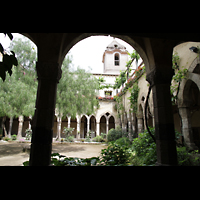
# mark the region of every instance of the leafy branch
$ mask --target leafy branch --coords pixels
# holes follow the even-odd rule
[[[15,54],[12,50],[11,53],[13,54],[9,55],[7,54],[4,49],[1,43],[0,44],[0,51],[3,56],[3,60],[4,61],[0,62],[0,76],[4,82],[6,78],[6,72],[8,72],[11,77],[12,73],[12,69],[13,65],[16,66],[18,66],[18,62],[16,56],[15,58]],[[13,39],[13,35],[10,33],[4,33],[6,37],[7,34],[11,41]]]
[[[181,70],[179,66],[180,62],[180,58],[176,52],[173,56],[172,62],[173,64],[173,69],[177,71],[178,69],[178,72],[173,76],[172,81],[173,82],[177,83],[173,85],[172,83],[171,87],[171,91],[172,99],[173,104],[176,104],[177,101],[180,88],[181,81],[186,78],[188,71],[188,69],[184,69],[184,65]]]

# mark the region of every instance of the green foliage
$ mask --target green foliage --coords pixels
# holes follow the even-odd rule
[[[175,53],[173,56],[172,60],[173,66],[174,71],[175,69],[175,75],[173,76],[171,88],[172,102],[175,105],[177,102],[180,86],[181,81],[184,79],[186,79],[187,73],[188,73],[188,69],[184,69],[184,68],[183,66],[181,70],[179,66],[180,64],[180,56],[179,58],[178,53]]]
[[[97,78],[98,84],[98,90],[109,89],[109,88],[113,88],[113,85],[104,83],[106,82],[104,78],[104,77],[101,76],[101,78],[100,76],[98,80]]]
[[[65,141],[70,142],[74,142],[74,136],[66,136]]]
[[[123,135],[122,130],[120,126],[119,126],[117,127],[115,128],[117,129],[113,129],[109,130],[107,137],[108,142],[115,141],[120,138],[122,138]]]
[[[122,137],[124,138],[121,138],[115,141],[115,143],[121,146],[130,146],[131,144],[130,140],[126,137]]]
[[[8,141],[10,141],[12,139],[8,137],[4,137],[3,140]]]
[[[29,166],[29,161],[25,161],[24,163],[23,161],[23,166]]]
[[[131,96],[127,99],[129,99],[131,104],[131,108],[132,108],[134,113],[137,113],[138,103],[138,98],[139,92],[140,90],[138,85],[138,81],[134,83],[133,87],[129,89],[129,90],[131,94]]]
[[[11,138],[13,141],[17,140],[17,135],[12,135]]]
[[[128,147],[126,145],[122,145],[118,144],[115,142],[110,142],[108,148],[103,150],[102,150],[101,154],[102,158],[100,158],[101,162],[101,165],[110,166],[124,166],[128,165],[129,161],[129,157],[130,155],[128,151],[127,152]]]
[[[156,145],[152,138],[149,134],[148,131],[144,131],[146,132],[139,134],[139,138],[134,139],[132,143],[132,147],[131,147],[134,154],[132,154],[131,161],[132,164],[135,164],[135,160],[136,158],[136,162],[142,164],[140,165],[144,165],[148,166],[151,165],[155,165],[155,164],[157,160]],[[155,136],[155,130],[154,128],[150,128],[151,133]]]
[[[12,76],[7,78],[4,82],[1,82],[0,89],[0,116],[17,117],[21,115],[25,116],[34,115],[36,97],[37,89],[37,85],[35,67],[36,55],[36,51],[32,49],[31,43],[27,40],[15,39],[11,44],[10,50],[11,49],[14,51],[18,60],[19,66],[12,70]],[[23,49],[29,49],[27,55]]]
[[[30,140],[32,137],[32,129],[26,129],[25,133],[26,139],[26,140]]]
[[[97,136],[91,140],[95,141],[93,142],[106,142],[107,141],[106,138],[106,134],[105,133],[101,133],[101,135],[99,136]]]
[[[186,147],[177,147],[178,162],[179,166],[200,166],[200,157],[196,154],[199,154],[199,151],[197,151],[189,152]]]
[[[65,136],[71,136],[73,131],[74,131],[75,128],[71,128],[65,127],[63,129],[63,134],[65,134]]]
[[[89,73],[88,73],[83,69],[78,68],[75,72],[70,69],[70,66],[72,62],[72,58],[68,57],[67,61],[65,58],[62,68],[62,77],[58,85],[57,92],[56,109],[59,115],[67,116],[66,115],[73,117],[71,118],[75,118],[77,114],[80,115],[84,113],[91,114],[93,113],[95,109],[98,105],[98,100],[96,99],[97,93],[96,95],[96,90],[98,90],[99,84],[98,85],[98,80]]]
[[[54,166],[96,166],[97,162],[99,162],[99,158],[97,157],[95,157],[87,159],[73,158],[69,158],[65,156],[59,154],[59,153],[55,153],[50,156],[52,156],[51,163]]]
[[[115,82],[114,89],[118,89],[125,83],[127,79],[126,76],[126,72],[125,71],[121,71],[119,77],[116,78]]]
[[[93,142],[104,142],[104,140],[102,136],[97,136],[91,140],[95,141]]]
[[[188,72],[188,69],[184,69],[180,70],[174,75],[173,80],[178,83],[182,81],[184,79],[185,79]]]
[[[173,67],[174,70],[179,70],[180,58],[177,52],[173,55],[172,59]]]
[[[73,158],[68,158],[57,153],[53,154],[52,155],[51,164],[55,166],[127,166],[129,162],[129,158],[130,154],[127,150],[129,148],[126,146],[122,146],[116,143],[113,142],[109,144],[107,149],[103,149],[101,152],[101,156],[99,157],[95,157],[87,159]]]
[[[65,135],[66,136],[65,141],[69,142],[73,142],[74,140],[74,136],[72,135],[72,131],[73,132],[75,128],[70,128],[64,127],[63,132]]]

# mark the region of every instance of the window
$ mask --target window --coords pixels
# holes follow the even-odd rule
[[[120,59],[119,58],[119,54],[117,52],[115,55],[115,66],[119,66]]]
[[[109,97],[112,96],[112,91],[105,91],[105,97]]]

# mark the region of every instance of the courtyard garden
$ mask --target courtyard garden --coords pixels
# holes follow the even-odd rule
[[[149,134],[148,131],[144,131],[144,133],[139,134],[139,137],[132,140],[131,142],[128,137],[128,133],[123,132],[119,126],[115,129],[111,129],[108,134],[106,139],[107,147],[101,150],[100,155],[96,157],[86,158],[70,157],[63,155],[59,153],[52,153],[51,164],[53,166],[156,166],[157,158],[156,149],[156,145],[152,138]],[[178,159],[178,166],[200,166],[200,160],[199,151],[189,151],[185,145],[180,142],[180,133],[176,132],[176,139]],[[153,135],[155,135],[155,128],[150,128]],[[98,137],[105,142],[104,135]],[[28,162],[25,162],[24,165],[28,165]]]

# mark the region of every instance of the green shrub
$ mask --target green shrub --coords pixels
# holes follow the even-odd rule
[[[198,151],[194,151],[190,153],[187,149],[186,147],[177,147],[177,151],[178,161],[179,166],[200,166],[200,157],[196,154],[200,153]]]
[[[8,141],[12,140],[10,139],[12,138],[4,137],[3,136],[3,140]]]
[[[17,135],[12,135],[11,138],[13,141],[17,140]]]
[[[32,129],[26,129],[25,133],[26,135],[25,134],[26,140],[30,140],[32,137]]]
[[[138,160],[136,161],[141,160],[138,162],[142,164],[145,165],[155,165],[155,164],[157,161],[156,145],[152,138],[149,134],[147,130],[143,133],[139,134],[139,138],[134,139],[132,143],[132,149],[135,153],[136,154],[132,154],[132,158],[133,162],[130,163],[134,164],[134,159],[136,158]],[[150,128],[151,133],[154,135],[155,135],[155,130],[154,128]]]
[[[95,141],[93,142],[104,142],[104,140],[102,136],[97,136],[91,140]]]
[[[70,142],[74,142],[74,136],[66,136],[65,141]]]
[[[115,143],[121,146],[125,146],[129,147],[131,144],[130,140],[126,137],[122,137],[124,138],[121,138],[115,141]]]
[[[107,166],[124,166],[128,165],[129,161],[130,153],[126,150],[128,150],[128,147],[126,146],[122,146],[118,144],[115,142],[110,142],[108,148],[101,151],[102,158],[100,158],[101,162],[102,165]]]
[[[108,142],[115,141],[120,138],[122,138],[122,131],[121,127],[118,126],[116,129],[113,129],[109,130],[107,137]]]

